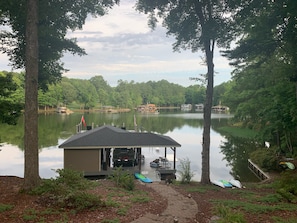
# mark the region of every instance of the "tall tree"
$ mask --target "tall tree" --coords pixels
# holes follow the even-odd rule
[[[34,187],[39,184],[40,177],[39,176],[38,142],[38,98],[38,0],[27,0],[26,15],[27,15],[26,24],[26,41],[25,64],[26,69],[25,84],[25,114],[24,119],[25,123],[24,140],[24,155],[25,159],[24,170],[24,189],[28,190]]]
[[[205,90],[206,90],[204,86],[195,85],[191,85],[185,89],[185,103],[188,104],[200,104],[204,102],[205,100]]]
[[[2,44],[0,48],[3,52],[7,53],[14,68],[26,68],[25,93],[25,135],[24,139],[25,151],[25,180],[24,189],[28,190],[38,185],[39,181],[38,152],[38,115],[37,111],[38,107],[38,86],[46,89],[48,83],[54,83],[61,79],[61,75],[65,70],[60,60],[65,51],[81,55],[85,54],[84,50],[77,45],[75,39],[66,39],[67,30],[74,30],[82,27],[86,19],[88,14],[97,15],[104,15],[109,8],[120,0],[87,0],[73,1],[63,0],[59,1],[53,0],[46,1],[38,0],[4,0],[0,2],[0,25],[10,25],[12,31],[2,31],[0,34]]]
[[[289,0],[281,0],[277,1],[267,0],[260,1],[254,0],[248,1],[230,1],[230,7],[238,9],[234,16],[237,26],[237,31],[240,36],[235,48],[226,52],[228,58],[233,60],[231,64],[235,65],[238,70],[243,69],[251,64],[258,66],[270,60],[271,57],[275,57],[292,67],[292,72],[287,74],[292,81],[297,83],[297,48],[296,44],[297,38],[297,28],[296,24],[297,12],[297,2]]]
[[[108,105],[108,104],[110,100],[110,93],[112,90],[112,89],[108,84],[103,78],[102,76],[95,76],[90,79],[90,81],[94,86],[96,89],[99,99],[99,103],[102,105]]]
[[[119,3],[119,0],[80,0],[76,1],[62,0],[58,1],[54,0],[50,0],[46,1],[38,0],[39,6],[38,17],[39,15],[38,27],[39,49],[39,71],[38,80],[39,87],[46,89],[48,84],[58,82],[61,78],[61,74],[67,71],[61,61],[61,59],[66,51],[79,56],[87,54],[82,48],[78,46],[75,38],[66,38],[67,32],[82,28],[88,15],[97,16],[103,16],[114,4]],[[26,45],[25,38],[25,33],[26,27],[24,21],[26,21],[26,0],[2,0],[0,3],[0,25],[10,26],[12,31],[5,29],[0,31],[0,35],[1,41],[0,50],[8,54],[11,64],[15,68],[23,69],[25,64],[25,49]]]
[[[296,118],[297,84],[297,28],[296,24],[297,18],[297,1],[285,0],[277,0],[279,1],[267,0],[260,1],[254,0],[248,1],[231,1],[230,7],[238,8],[234,16],[236,20],[237,28],[240,37],[234,49],[226,52],[226,54],[235,66],[236,70],[234,77],[236,84],[233,89],[239,88],[243,85],[245,89],[233,99],[241,102],[237,109],[236,115],[255,125],[262,124],[261,129],[265,137],[272,138],[277,134],[278,141],[283,138],[287,142],[290,151],[292,149],[290,135],[296,135],[295,122]],[[292,101],[292,88],[295,84],[295,97]],[[261,107],[258,105],[261,101]],[[233,90],[232,94],[235,95]]]
[[[203,132],[202,155],[202,166],[201,183],[207,184],[210,183],[210,166],[209,162],[210,150],[210,137],[211,111],[213,95],[214,63],[213,64],[214,51],[216,44],[221,47],[227,46],[230,42],[232,35],[230,24],[231,19],[227,5],[224,0],[164,0],[160,1],[156,0],[138,0],[136,4],[136,9],[141,12],[149,14],[149,25],[154,29],[158,21],[157,18],[162,18],[162,25],[167,28],[167,34],[175,36],[176,41],[173,45],[174,52],[175,51],[190,49],[193,53],[202,50],[205,54],[205,60],[207,67],[207,82],[206,97],[204,109],[204,125]]]
[[[88,80],[75,79],[71,80],[72,85],[76,88],[77,92],[77,100],[84,105],[81,107],[84,109],[88,109],[93,108],[98,100],[98,95],[94,86],[89,80]]]

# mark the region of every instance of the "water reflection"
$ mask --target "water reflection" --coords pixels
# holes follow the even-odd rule
[[[199,113],[180,113],[174,112],[162,113],[158,115],[150,116],[146,115],[136,114],[136,119],[138,127],[144,131],[150,131],[170,136],[183,146],[177,149],[177,158],[181,160],[189,157],[191,164],[191,168],[194,173],[194,180],[200,181],[201,169],[202,134],[203,122],[203,114]],[[246,148],[243,146],[249,144],[230,138],[226,138],[216,131],[217,127],[221,126],[226,124],[231,116],[222,114],[214,114],[212,122],[210,158],[210,177],[213,179],[229,179],[234,177],[238,177],[250,180],[251,173],[247,169],[245,153],[253,147]],[[43,178],[50,178],[56,175],[53,170],[63,168],[63,150],[57,147],[76,132],[75,126],[80,120],[82,114],[75,113],[71,115],[60,115],[56,114],[39,116],[39,143],[40,151],[39,158],[40,176]],[[24,161],[23,146],[23,120],[21,118],[17,126],[6,126],[0,129],[1,140],[6,143],[1,147],[0,158],[0,175],[13,175],[23,177],[24,169],[23,165]],[[100,126],[106,124],[112,124],[116,126],[122,126],[124,122],[127,129],[134,129],[134,112],[129,113],[117,114],[101,114],[96,113],[84,114],[85,119],[88,125]],[[142,150],[146,158],[142,170],[155,179],[155,171],[149,166],[149,162],[161,156],[164,156],[164,147],[157,150],[154,148],[147,148]],[[170,149],[166,149],[169,155],[173,153]],[[177,169],[179,166],[180,161],[177,161]]]
[[[231,174],[236,178],[241,180],[242,181],[247,182],[251,182],[258,181],[258,179],[247,167],[247,161],[250,157],[249,156],[250,152],[254,151],[257,147],[257,143],[254,141],[250,139],[246,139],[235,137],[227,136],[226,139],[221,146],[221,150],[225,157],[225,158],[229,164],[228,164],[231,168]]]

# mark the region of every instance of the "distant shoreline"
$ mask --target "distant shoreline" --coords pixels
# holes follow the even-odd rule
[[[132,111],[134,109],[124,108],[104,108],[102,109],[98,108],[90,109],[75,109],[67,108],[67,111],[64,113],[60,113],[63,114],[80,113],[91,113],[95,112],[104,113],[123,113]],[[48,109],[39,108],[38,111],[38,113],[58,113],[57,110],[57,108],[46,108]],[[160,110],[171,109],[180,109],[180,107],[156,107]]]

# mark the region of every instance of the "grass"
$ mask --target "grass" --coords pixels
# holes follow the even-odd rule
[[[14,206],[9,204],[4,204],[0,203],[0,213],[11,210],[15,207]]]
[[[296,218],[285,218],[285,219],[280,217],[274,216],[272,218],[274,222],[275,223],[296,223]]]
[[[235,211],[230,208],[223,205],[219,205],[218,207],[217,205],[215,212],[221,218],[216,222],[221,223],[246,223],[246,221],[243,214],[239,212]]]
[[[243,128],[235,126],[223,126],[225,127],[221,127],[217,130],[225,134],[231,135],[235,137],[245,138],[252,139],[256,137],[257,133],[256,131],[247,128]]]
[[[249,222],[249,216],[262,216],[265,218],[269,218],[269,222],[278,223],[296,223],[296,218],[289,217],[295,215],[297,209],[297,205],[289,202],[276,191],[275,183],[264,184],[246,183],[245,185],[247,189],[225,189],[224,191],[225,197],[219,198],[214,198],[209,200],[212,204],[213,214],[219,217],[215,222],[222,223],[245,223]],[[192,183],[188,185],[176,184],[188,193],[195,194],[203,194],[209,196],[206,194],[218,193],[223,189],[210,185],[202,185],[198,183]],[[279,216],[279,212],[287,213],[287,219],[285,220]]]
[[[36,209],[29,208],[28,210],[27,208],[23,214],[23,219],[26,223],[26,221],[30,222],[34,221],[35,222],[44,223],[48,221],[46,219],[50,216],[55,216],[55,221],[56,223],[63,222],[68,222],[68,217],[63,211],[59,211],[54,209],[49,208],[41,212],[34,210]]]
[[[215,186],[211,186],[207,185],[209,186],[200,186],[198,187],[196,186],[185,188],[184,187],[185,191],[186,191],[190,193],[196,193],[194,192],[201,193],[205,193],[209,191],[218,191],[219,189],[219,188]]]
[[[120,203],[116,201],[115,201],[109,196],[107,200],[105,202],[108,207],[120,207]]]
[[[118,215],[125,216],[129,210],[129,207],[122,207],[118,209],[117,212]]]
[[[274,203],[274,205],[271,205],[264,202],[265,203],[260,203],[255,200],[254,199],[255,202],[248,201],[228,200],[212,200],[213,203],[217,205],[222,205],[229,208],[233,209],[242,210],[251,214],[256,214],[267,213],[275,211],[297,211],[297,206],[292,204],[286,203]]]
[[[101,222],[103,223],[120,223],[120,220],[116,218],[117,219],[106,219]]]
[[[142,196],[144,195],[138,196],[137,195],[130,198],[130,200],[134,203],[145,203],[151,201],[151,198],[147,196]]]

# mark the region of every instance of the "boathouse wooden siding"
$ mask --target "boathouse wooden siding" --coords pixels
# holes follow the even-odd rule
[[[99,173],[102,169],[101,164],[101,149],[86,149],[82,150],[78,149],[65,149],[64,152],[64,168],[70,169],[82,172],[88,172],[99,171]]]
[[[112,126],[106,125],[81,133],[79,133],[71,137],[58,147],[64,149],[64,168],[76,170],[86,173],[95,173],[106,172],[110,166],[110,154],[111,148],[130,148],[157,147],[161,148],[165,146],[165,150],[170,147],[174,152],[174,160],[176,156],[176,147],[181,147],[181,145],[171,138],[167,136],[146,132],[132,132]],[[175,160],[174,162],[174,170],[175,168]],[[140,156],[141,154],[141,148],[140,150]]]

